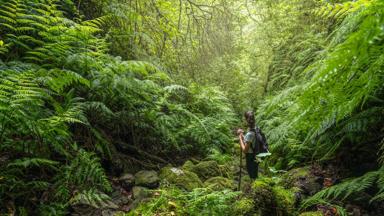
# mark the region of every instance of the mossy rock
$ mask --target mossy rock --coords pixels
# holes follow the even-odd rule
[[[246,197],[236,201],[233,205],[233,214],[236,215],[252,216],[261,215],[255,213],[254,206],[255,205],[253,200],[249,198]]]
[[[204,182],[204,187],[214,190],[220,191],[224,189],[229,189],[233,190],[236,188],[234,182],[231,180],[227,178],[220,176],[216,176],[218,177],[213,177],[209,179]]]
[[[164,168],[160,170],[160,176],[159,174],[160,179],[165,180],[169,183],[186,190],[191,191],[196,188],[202,187],[203,185],[202,181],[199,178],[196,174],[187,170],[183,170],[178,168],[172,167],[164,167]]]
[[[295,195],[293,191],[286,189],[280,186],[274,186],[272,189],[274,195],[276,206],[276,210],[278,215],[293,215],[295,210],[294,208],[295,202]]]
[[[191,161],[189,160],[187,161],[183,164],[182,169],[185,170],[193,172],[193,170],[195,166],[195,164]]]
[[[304,212],[298,215],[301,216],[323,216],[322,212],[318,211],[313,211],[309,212]]]
[[[311,173],[311,168],[307,166],[308,167],[302,167],[290,170],[282,176],[284,186],[287,188],[296,187],[301,189],[304,194],[309,195],[313,195],[322,189],[321,179]]]
[[[136,186],[141,186],[150,188],[154,188],[158,187],[159,183],[160,180],[156,171],[152,170],[144,170],[137,172],[134,177]]]
[[[233,178],[232,170],[232,166],[230,164],[226,164],[224,165],[219,165],[219,169],[222,176],[228,178]]]
[[[251,191],[251,195],[253,199],[255,208],[256,211],[260,211],[262,216],[263,215],[276,215],[275,212],[275,208],[276,206],[274,198],[274,194],[273,189],[271,185],[267,183],[270,179],[258,179],[253,182]]]
[[[144,187],[138,186],[136,186],[132,188],[132,194],[134,199],[138,199],[141,200],[150,196],[150,194],[151,194],[149,189]]]
[[[197,174],[201,180],[202,179],[204,181],[212,177],[219,176],[221,176],[221,174],[219,166],[217,162],[215,161],[201,161],[201,162],[193,166],[192,170],[189,170]]]

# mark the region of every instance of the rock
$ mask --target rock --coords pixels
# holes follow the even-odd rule
[[[274,186],[272,189],[274,196],[276,207],[277,215],[292,215],[294,214],[295,206],[295,200],[296,200],[294,191],[288,190],[280,186]]]
[[[274,195],[272,187],[264,180],[262,179],[258,179],[253,182],[252,187],[251,195],[253,199],[256,212],[260,212],[262,216],[263,215],[276,215],[276,211],[275,210],[276,206],[274,200]]]
[[[119,181],[123,188],[127,189],[127,190],[131,189],[134,185],[135,183],[135,179],[134,175],[133,175],[129,173],[125,173],[127,174],[123,174],[119,179]]]
[[[187,170],[183,170],[178,168],[168,166],[160,170],[160,174],[159,175],[162,180],[175,185],[185,190],[190,191],[196,188],[202,187],[203,185],[201,181],[198,176],[194,173]]]
[[[123,195],[118,197],[112,198],[112,200],[113,202],[120,206],[126,205],[127,204],[132,201],[131,197],[129,196],[125,196]]]
[[[232,180],[233,176],[232,173],[232,169],[230,165],[219,165],[219,169],[222,176],[227,178],[231,178]]]
[[[141,200],[150,196],[150,192],[147,188],[139,186],[134,186],[132,189],[132,194],[134,199],[137,200]]]
[[[233,181],[227,178],[221,177],[222,176],[218,176],[210,178],[204,182],[204,187],[210,188],[210,189],[219,191],[224,189],[228,189],[235,190],[236,188],[236,186]]]
[[[323,216],[322,212],[318,211],[312,211],[308,212],[304,212],[298,215],[301,216]]]
[[[182,169],[185,170],[193,172],[193,170],[195,166],[193,162],[189,160],[187,161],[183,164]]]
[[[215,161],[203,161],[193,166],[192,170],[189,170],[197,174],[201,180],[202,179],[204,181],[212,177],[219,176],[221,175],[220,169],[218,163]]]
[[[150,170],[151,171],[144,170],[142,171],[137,172],[134,177],[135,179],[135,185],[140,186],[151,188],[155,188],[159,186],[159,182],[160,180],[156,171]]]
[[[299,168],[293,169],[284,174],[282,178],[284,186],[288,188],[295,187],[300,188],[305,195],[313,195],[322,189],[322,182],[323,182],[321,178],[316,176],[311,173],[310,167],[303,167]]]
[[[233,205],[234,216],[235,215],[254,215],[256,216],[261,214],[254,214],[256,213],[254,210],[254,201],[251,199],[246,197],[236,201]]]

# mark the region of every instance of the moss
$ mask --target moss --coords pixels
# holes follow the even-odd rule
[[[195,166],[193,162],[189,160],[185,162],[182,167],[183,170],[189,171],[193,172],[193,170]]]
[[[187,170],[182,170],[177,168],[171,167],[166,167],[162,169],[161,169],[159,177],[163,180],[165,180],[169,183],[177,186],[183,189],[190,191],[194,189],[195,188],[201,187],[203,186],[202,182],[196,174]]]
[[[195,165],[191,171],[192,171],[195,173],[204,181],[212,177],[219,176],[221,175],[220,169],[218,163],[215,161],[203,161]]]
[[[227,164],[223,165],[219,165],[219,169],[222,176],[228,178],[233,178],[231,165],[230,164]]]
[[[320,179],[316,176],[311,173],[311,168],[307,166],[308,167],[302,167],[290,170],[290,171],[283,175],[282,180],[283,178],[283,184],[286,188],[297,187],[301,189],[302,189],[302,193],[306,195],[312,195],[316,193],[322,189],[322,185]]]
[[[310,168],[308,167],[302,167],[294,169],[293,169],[284,174],[283,177],[282,176],[284,186],[289,187],[293,187],[298,185],[295,185],[297,181],[301,180],[299,179],[304,179],[311,175],[310,172]]]
[[[260,211],[262,215],[275,215],[274,209],[275,209],[274,195],[273,190],[271,186],[268,182],[269,179],[259,179],[255,181],[254,181],[252,185],[251,195],[253,199],[255,207],[255,211],[256,210]]]
[[[135,177],[135,185],[140,186],[142,186],[150,188],[154,188],[158,187],[159,183],[159,179],[160,180],[156,171],[152,170],[143,170],[136,173],[134,179]]]
[[[278,215],[292,215],[294,212],[295,199],[295,195],[293,191],[289,190],[286,189],[280,186],[274,186],[272,189],[274,195],[276,207],[276,209],[278,213]]]
[[[220,176],[216,176],[218,177],[213,177],[209,179],[204,182],[204,187],[206,187],[210,189],[219,191],[227,188],[228,189],[234,190],[235,189],[235,185],[233,181],[227,178],[222,177]]]
[[[299,215],[300,216],[323,216],[322,212],[318,211],[312,211],[310,212],[304,212]]]
[[[252,199],[248,198],[243,198],[237,201],[233,204],[233,211],[234,215],[253,215],[254,211],[254,202]]]

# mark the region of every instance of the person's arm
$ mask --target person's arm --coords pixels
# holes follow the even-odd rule
[[[243,133],[240,133],[239,135],[240,145],[243,152],[246,153],[248,152],[250,146],[250,142],[246,142],[244,139],[244,137]]]

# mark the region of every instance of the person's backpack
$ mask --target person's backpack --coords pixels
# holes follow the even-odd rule
[[[269,152],[268,145],[265,135],[262,132],[260,128],[256,127],[250,131],[256,132],[255,133],[255,145],[253,147],[253,151],[255,154],[256,155],[261,153],[265,153]]]

